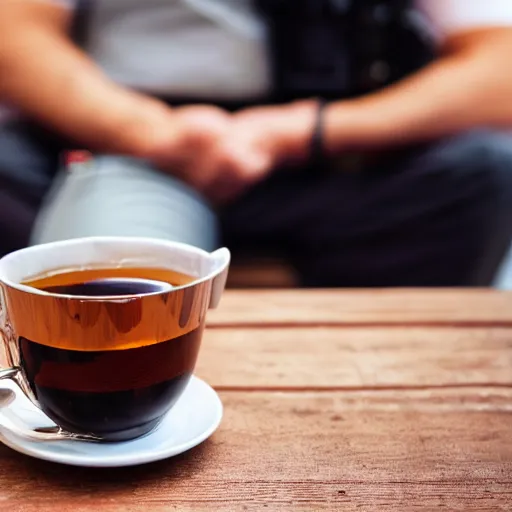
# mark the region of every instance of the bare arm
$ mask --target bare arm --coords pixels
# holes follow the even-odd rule
[[[143,156],[151,151],[152,146],[167,143],[172,136],[171,110],[164,104],[145,96],[128,90],[110,81],[93,62],[72,43],[68,35],[72,13],[64,8],[48,3],[25,0],[1,0],[0,8],[0,99],[9,103],[43,124],[85,146],[98,151],[123,153]]]
[[[172,109],[164,103],[120,86],[109,79],[69,38],[69,28],[72,14],[65,8],[49,3],[32,0],[0,0],[0,101],[6,101],[43,125],[60,133],[84,147],[99,152],[125,154],[147,159],[157,168],[176,175],[214,200],[221,200],[244,190],[249,184],[264,177],[268,171],[266,155],[261,155],[258,147],[247,144],[238,146],[230,143],[231,115],[213,106],[191,106]]]
[[[476,127],[512,128],[512,68],[509,64],[512,56],[512,28],[495,28],[478,30],[452,36],[445,44],[442,57],[416,74],[403,81],[380,92],[354,100],[337,102],[328,108],[326,119],[326,147],[331,153],[350,148],[362,148],[390,146],[441,137]]]
[[[355,149],[374,149],[397,146],[440,137],[477,127],[512,128],[512,67],[509,63],[512,56],[512,28],[495,28],[458,34],[447,40],[440,58],[422,70],[399,83],[373,94],[351,100],[343,100],[330,104],[326,109],[324,138],[326,153],[334,154]],[[270,154],[275,165],[290,160],[302,161],[308,158],[312,132],[317,109],[314,101],[304,101],[282,106],[259,107],[243,111],[238,116],[238,126],[234,135],[240,137],[245,133]]]

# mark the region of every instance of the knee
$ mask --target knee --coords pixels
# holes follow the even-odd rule
[[[45,202],[35,224],[31,239],[33,244],[71,238],[91,236],[134,236],[160,238],[187,243],[208,250],[216,249],[218,230],[216,215],[199,195],[182,183],[170,176],[158,173],[147,167],[141,162],[115,157],[99,157],[92,168],[82,173],[63,173]]]
[[[442,170],[459,186],[473,186],[482,199],[491,199],[496,207],[500,205],[505,206],[512,210],[512,134],[488,131],[480,131],[465,134],[446,140],[433,150],[431,155],[435,162],[434,169]]]
[[[470,190],[473,199],[466,202],[468,215],[475,220],[471,225],[476,229],[474,235],[479,239],[481,256],[475,279],[476,284],[487,284],[491,282],[512,241],[512,135],[498,132],[481,132],[458,137],[447,144],[439,153],[454,181],[454,185],[462,190]]]

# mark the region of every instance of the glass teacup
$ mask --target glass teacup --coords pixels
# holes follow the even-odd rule
[[[217,306],[225,286],[230,258],[229,250],[221,249],[211,254],[188,245],[152,239],[112,237],[79,239],[36,246],[9,254],[0,260],[0,326],[2,337],[0,348],[0,379],[11,379],[57,425],[52,429],[31,430],[20,426],[15,433],[40,440],[72,438],[102,441],[124,441],[144,435],[154,429],[182,394],[194,370],[200,346],[207,310]]]

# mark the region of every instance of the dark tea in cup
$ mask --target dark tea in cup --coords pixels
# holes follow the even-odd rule
[[[139,436],[151,430],[174,403],[188,382],[194,368],[201,340],[203,324],[195,329],[174,339],[161,341],[147,345],[145,340],[141,346],[120,350],[76,350],[71,339],[68,347],[56,348],[23,338],[20,342],[20,355],[27,380],[43,411],[54,421],[67,430],[92,432],[106,440],[118,440]],[[134,269],[112,268],[108,269],[78,270],[57,273],[28,281],[23,284],[48,292],[73,296],[92,296],[101,297],[140,296],[150,293],[168,293],[173,287],[191,283],[194,278],[165,269],[139,268]],[[137,322],[137,308],[126,308],[123,320],[128,325]]]
[[[101,267],[101,261],[92,261],[88,267],[65,266],[66,270],[55,269],[23,277],[17,287],[3,286],[10,321],[16,334],[14,341],[16,350],[9,351],[10,359],[16,359],[29,395],[58,426],[70,432],[92,435],[104,441],[120,441],[135,438],[150,432],[163,418],[181,395],[194,371],[204,327],[205,315],[212,298],[214,279],[200,279],[200,274],[213,270],[197,261],[195,270],[191,275],[181,271],[186,265],[177,265],[181,270],[157,266],[154,257],[151,266],[123,266]]]

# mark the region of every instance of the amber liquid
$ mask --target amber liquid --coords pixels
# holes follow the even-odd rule
[[[145,434],[152,430],[176,401],[188,382],[195,366],[203,329],[202,324],[196,329],[175,339],[123,350],[88,351],[57,348],[41,344],[36,340],[19,339],[22,365],[29,384],[44,412],[60,426],[73,432],[92,433],[107,441],[119,441],[131,439]],[[168,290],[170,285],[181,285],[191,282],[193,278],[165,269],[143,268],[131,269],[114,268],[71,271],[44,276],[24,282],[29,285],[47,291],[69,295],[110,296],[136,295]]]
[[[188,284],[194,280],[193,277],[168,269],[144,267],[130,268],[117,267],[115,268],[96,268],[65,271],[57,271],[25,280],[23,284],[39,289],[59,293],[74,295],[82,295],[78,292],[81,286],[99,283],[106,280],[110,281],[118,279],[123,280],[144,280],[160,282],[162,287],[168,287],[168,285],[179,286]],[[100,295],[108,295],[111,290],[106,285],[104,290],[98,290]],[[147,293],[142,286],[135,294]]]

